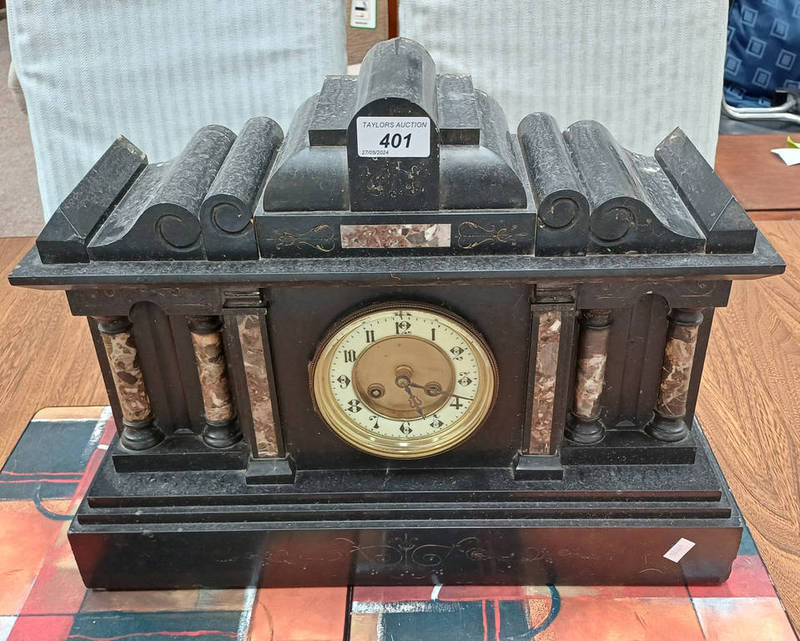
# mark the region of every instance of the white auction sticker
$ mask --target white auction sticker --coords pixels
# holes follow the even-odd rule
[[[684,538],[680,538],[667,552],[663,554],[663,557],[677,564],[695,545],[694,542]]]
[[[428,157],[430,153],[430,119],[426,117],[390,117],[358,117],[356,130],[358,153],[359,157]]]

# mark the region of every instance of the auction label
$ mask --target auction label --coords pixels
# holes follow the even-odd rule
[[[430,119],[426,117],[358,117],[356,125],[358,154],[361,157],[428,157],[430,153]]]

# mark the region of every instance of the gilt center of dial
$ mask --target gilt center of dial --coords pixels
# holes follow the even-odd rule
[[[381,339],[372,344],[361,353],[353,366],[352,375],[355,390],[362,402],[375,413],[393,419],[415,419],[435,413],[446,404],[455,382],[455,372],[452,363],[443,350],[430,341],[416,336],[398,336]]]

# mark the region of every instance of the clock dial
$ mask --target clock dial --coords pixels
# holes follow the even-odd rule
[[[369,453],[390,458],[418,458],[439,453],[459,444],[478,428],[490,411],[496,394],[497,374],[494,359],[482,338],[461,320],[442,310],[427,305],[393,304],[374,307],[346,320],[330,333],[319,349],[312,368],[312,391],[317,409],[330,427],[349,443]]]

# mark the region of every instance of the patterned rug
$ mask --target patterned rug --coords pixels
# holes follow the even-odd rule
[[[746,532],[729,581],[716,587],[523,586],[519,587],[468,586],[204,590],[114,592],[86,590],[81,581],[66,538],[67,526],[114,435],[114,426],[107,408],[55,408],[41,411],[30,423],[0,474],[0,641],[210,641],[214,640],[333,641],[505,641],[669,640],[794,641],[796,637],[750,535]]]

